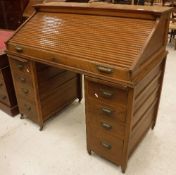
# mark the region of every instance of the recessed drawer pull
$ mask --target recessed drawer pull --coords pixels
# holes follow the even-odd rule
[[[16,48],[15,48],[18,53],[24,52],[23,51],[23,50],[20,46],[16,46]]]
[[[24,83],[26,80],[25,78],[21,77],[20,76],[20,81]]]
[[[101,142],[101,145],[107,149],[111,150],[110,149],[112,148],[111,144],[105,143],[106,142]]]
[[[22,64],[17,64],[17,68],[20,70],[22,70],[24,67],[24,65]]]
[[[101,93],[102,93],[103,97],[110,98],[113,96],[113,92],[108,90],[102,89],[100,89]]]
[[[31,107],[29,106],[25,108],[28,110],[26,111],[31,111]]]
[[[0,83],[0,87],[4,86],[3,85],[3,83]]]
[[[102,122],[101,125],[102,127],[108,130],[111,130],[112,128],[112,126],[106,123]]]
[[[3,101],[4,100],[8,97],[6,96],[3,96],[1,97]]]
[[[102,107],[104,108],[101,108],[102,112],[108,115],[112,115],[112,112],[114,112],[110,109],[106,108]]]
[[[23,89],[23,92],[26,94],[30,93],[29,92],[29,90],[27,89]]]
[[[27,111],[31,111],[32,108],[30,108],[32,107],[26,104],[24,104],[24,106]]]
[[[104,73],[110,74],[114,71],[112,70],[114,69],[106,67],[102,66],[97,66],[98,71]]]

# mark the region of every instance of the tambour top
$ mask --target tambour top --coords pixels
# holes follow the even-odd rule
[[[64,55],[67,59],[67,63],[70,61],[74,61],[73,58],[98,65],[110,65],[110,67],[121,70],[130,70],[136,64],[136,60],[139,60],[141,56],[154,34],[157,27],[158,27],[159,21],[158,13],[164,13],[169,12],[169,8],[162,8],[142,7],[144,12],[142,13],[141,7],[112,5],[101,5],[70,3],[59,3],[60,5],[53,3],[49,4],[36,6],[38,12],[18,31],[10,41],[9,44],[38,49],[38,50],[53,53],[59,57]],[[91,12],[90,10],[74,11],[74,7],[81,9],[83,8],[96,9]],[[107,11],[98,13],[100,9],[104,9],[105,7]],[[146,15],[149,11],[153,13],[152,15]],[[134,12],[129,11],[127,14],[128,8]],[[116,12],[111,13],[114,8]],[[63,6],[68,8],[63,10]],[[163,41],[163,36],[159,36]],[[137,14],[139,10],[141,14]],[[55,10],[52,10],[54,6]],[[89,12],[86,15],[85,12]],[[121,11],[125,10],[125,12]]]

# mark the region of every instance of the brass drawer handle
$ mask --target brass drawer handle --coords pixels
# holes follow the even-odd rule
[[[24,65],[22,64],[17,64],[17,68],[20,70],[22,70],[24,67]]]
[[[99,72],[110,74],[114,71],[112,70],[114,69],[106,67],[102,66],[99,66],[98,64],[97,68]]]
[[[110,150],[112,147],[112,145],[104,142],[101,142],[101,145],[107,149]]]
[[[112,126],[106,123],[102,122],[101,121],[101,126],[106,129],[109,130],[113,129],[112,128]]]
[[[0,87],[4,86],[3,85],[3,83],[0,83]]]
[[[19,53],[23,52],[23,48],[19,47],[21,46],[16,46],[16,48],[15,48],[18,53]]]
[[[29,92],[29,90],[24,88],[22,89],[25,94],[28,94]]]
[[[103,107],[102,109],[101,107],[101,111],[106,114],[108,115],[112,115],[113,110]]]
[[[100,89],[101,93],[102,93],[103,97],[110,98],[113,96],[113,92],[108,90],[102,89]]]
[[[27,80],[23,77],[20,77],[20,81],[23,83]]]

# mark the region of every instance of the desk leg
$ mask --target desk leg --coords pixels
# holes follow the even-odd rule
[[[39,130],[42,131],[44,126],[43,122],[40,126]]]
[[[77,74],[77,91],[79,102],[80,103],[82,99],[82,75],[81,74]]]
[[[160,83],[161,82],[158,96],[158,100],[155,109],[156,107],[155,112],[155,113],[152,126],[151,127],[152,131],[154,128],[156,123],[158,112],[159,105],[160,101],[161,94],[163,82],[165,69],[166,62],[166,58],[163,60],[162,67],[163,65],[162,72],[160,79]]]
[[[91,148],[90,150],[87,146],[87,151],[90,156],[91,154]]]

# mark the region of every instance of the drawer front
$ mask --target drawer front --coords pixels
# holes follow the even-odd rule
[[[88,126],[87,131],[87,140],[88,148],[96,153],[101,156],[109,160],[114,163],[119,164],[121,163],[123,147],[123,141],[117,138],[111,136],[107,134],[104,134],[101,132],[95,127],[91,128],[93,127]]]
[[[123,123],[126,121],[126,107],[123,105],[117,105],[116,107],[112,106],[110,106],[107,104],[102,102],[98,102],[92,98],[86,97],[86,110],[88,114],[96,116],[96,119],[101,120],[99,119],[103,119],[107,121],[118,123],[118,122]]]
[[[20,87],[26,86],[30,88],[33,88],[31,77],[30,75],[26,76],[26,75],[22,73],[18,74],[20,73],[14,73],[14,78],[17,85],[18,83],[18,86],[22,86]]]
[[[6,87],[3,76],[1,69],[0,72],[0,93],[2,93],[6,92]]]
[[[103,102],[111,106],[115,106],[119,104],[126,106],[127,102],[127,91],[119,89],[119,88],[112,87],[97,83],[95,83],[91,81],[85,79],[86,87],[86,96],[91,97],[97,101],[99,102]]]
[[[53,114],[58,111],[62,109],[75,99],[77,98],[77,80],[78,79],[74,78],[63,84],[56,89],[53,90],[48,96],[41,100],[42,113],[45,121],[51,114]]]
[[[22,99],[18,99],[18,105],[20,110],[20,114],[21,113],[27,117],[28,118],[35,122],[39,122],[38,119],[37,111],[36,109],[36,105],[33,103]]]
[[[9,106],[10,106],[10,103],[9,98],[7,93],[0,93],[0,102],[1,102]]]
[[[125,125],[118,122],[116,122],[109,120],[106,119],[101,117],[102,116],[96,116],[96,115],[91,113],[87,113],[87,110],[86,113],[86,117],[87,125],[88,125],[92,128],[96,127],[98,132],[102,132],[100,133],[105,134],[111,135],[118,138],[123,140],[124,139],[125,131]]]
[[[77,77],[75,73],[69,71],[65,71],[49,79],[42,83],[39,83],[40,93],[39,91],[40,95],[40,96],[42,99],[46,97],[55,90],[59,87],[63,85],[64,84],[65,84],[74,78],[76,78]],[[40,76],[38,74],[38,80],[39,78],[39,77],[43,76],[41,73]]]
[[[5,84],[3,76],[2,71],[0,71],[0,101],[5,104],[10,106],[11,105],[10,102],[6,87],[6,84]]]
[[[16,86],[16,92],[17,96],[18,96],[26,100],[30,100],[33,101],[35,96],[34,91],[33,89],[28,86],[25,85],[21,86],[22,85],[17,83]]]
[[[22,59],[18,60],[11,58],[10,57],[9,62],[11,66],[11,70],[12,69],[14,74],[20,74],[22,73],[26,75],[26,76],[30,76],[31,70],[30,63],[27,61]]]

